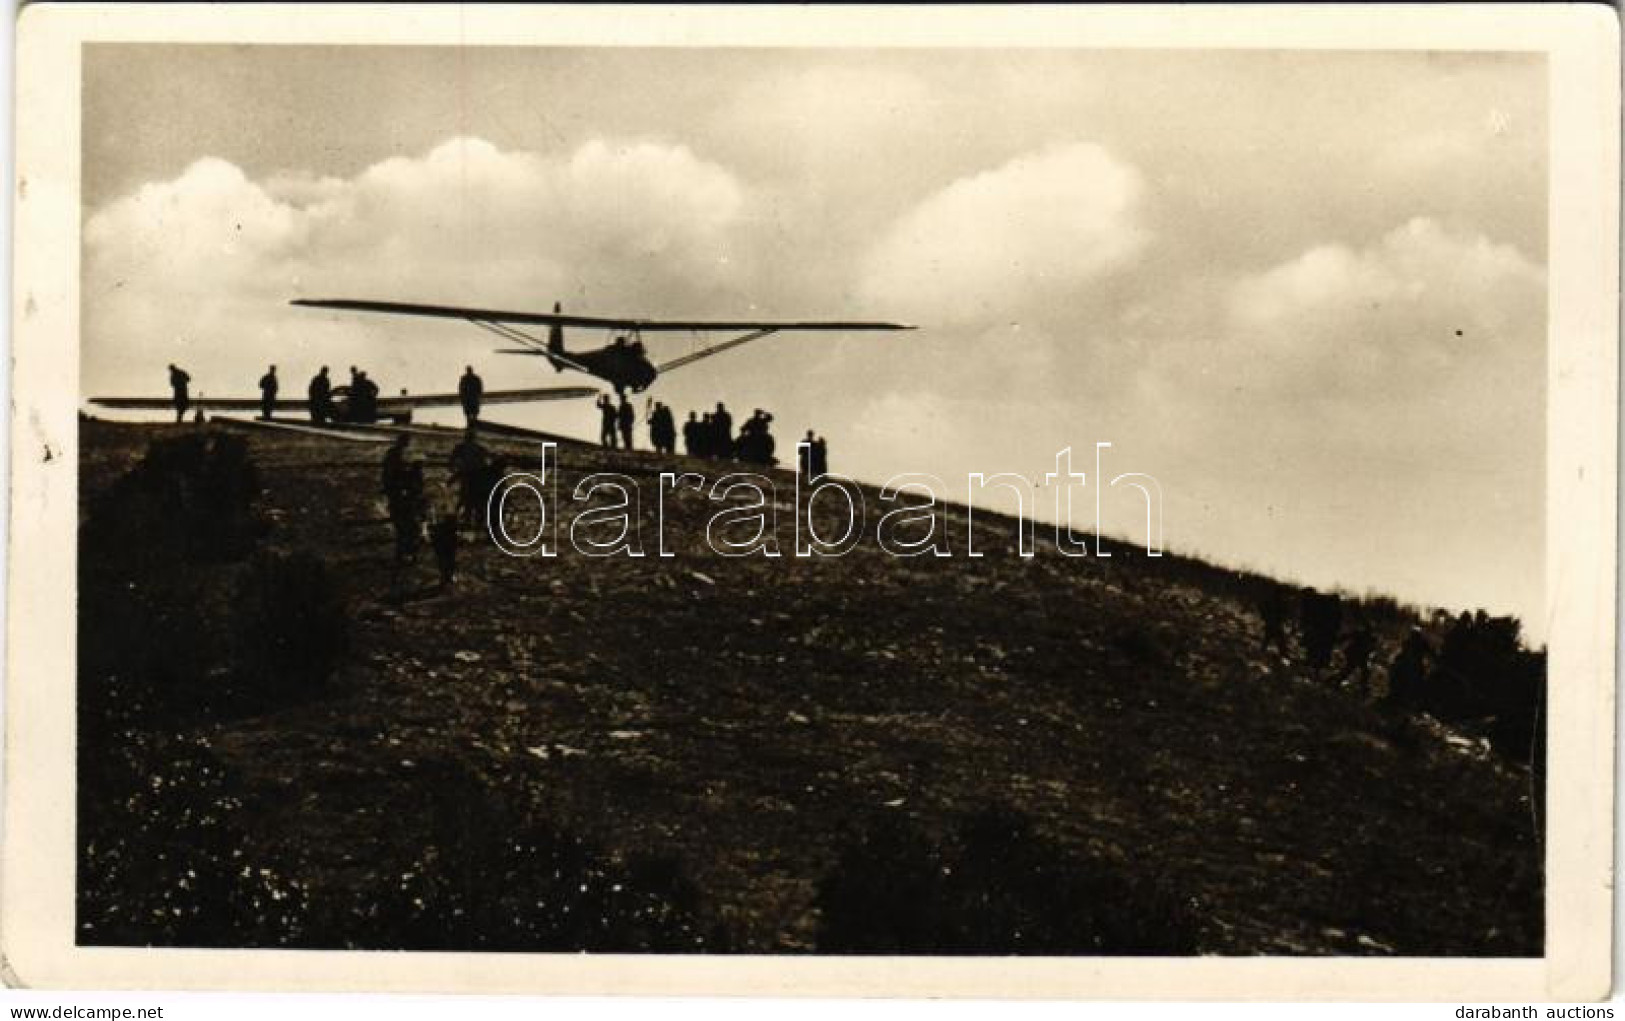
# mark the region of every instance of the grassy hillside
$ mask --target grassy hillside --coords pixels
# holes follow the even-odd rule
[[[209,485],[164,496],[163,466],[138,468],[150,444],[197,428],[89,423],[82,425],[80,872],[79,937],[85,943],[597,950],[1529,955],[1541,952],[1541,855],[1529,767],[1478,738],[1382,700],[1385,683],[1345,684],[1307,665],[1300,642],[1284,655],[1264,650],[1259,607],[1276,582],[1114,545],[1111,558],[1015,557],[1011,521],[977,512],[979,560],[963,556],[963,510],[953,509],[955,557],[892,558],[866,540],[844,558],[721,558],[704,545],[705,522],[718,506],[689,491],[667,498],[668,560],[653,555],[655,456],[562,447],[563,491],[592,471],[622,471],[644,482],[647,557],[515,559],[465,535],[457,584],[437,593],[431,556],[421,556],[402,602],[389,599],[392,542],[377,483],[383,446],[271,431],[237,431]],[[1415,620],[1390,602],[1357,609],[1386,665]],[[189,517],[201,499],[245,508],[206,530]],[[413,438],[437,482],[452,436]],[[490,440],[519,463],[535,459],[534,441]]]

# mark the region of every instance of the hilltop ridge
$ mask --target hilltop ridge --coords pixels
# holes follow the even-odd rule
[[[1300,634],[1285,653],[1263,646],[1260,608],[1281,583],[1107,540],[1110,558],[1016,557],[1011,519],[976,511],[980,557],[893,557],[866,541],[841,558],[719,557],[703,541],[714,501],[680,488],[664,504],[673,556],[517,558],[465,535],[456,585],[439,593],[425,552],[400,603],[390,599],[391,544],[377,480],[382,447],[290,432],[209,429],[249,463],[240,535],[195,557],[165,546],[163,516],[135,517],[149,443],[198,434],[198,427],[82,423],[81,429],[81,820],[96,818],[81,849],[80,941],[475,949],[1539,955],[1542,945],[1538,774],[1489,729],[1452,728],[1383,699],[1386,669],[1411,628],[1444,628],[1386,600],[1349,603],[1347,613],[1374,634],[1373,673],[1361,683],[1308,663]],[[561,490],[600,470],[652,478],[667,465],[653,454],[560,444]],[[581,904],[510,892],[572,868],[584,875]],[[329,664],[297,684],[298,647],[339,617]],[[455,432],[412,438],[437,480]],[[522,466],[538,456],[535,439],[491,435],[486,442]],[[208,858],[209,890],[160,853]],[[162,793],[128,794],[142,774],[165,778]],[[126,527],[141,543],[96,540]],[[197,805],[214,806],[200,841]],[[585,930],[558,912],[599,919]]]

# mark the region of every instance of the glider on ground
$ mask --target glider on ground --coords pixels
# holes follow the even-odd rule
[[[383,419],[398,422],[409,422],[414,409],[460,406],[461,400],[457,392],[419,395],[379,396],[357,400],[350,387],[342,385],[332,389],[325,420],[338,424],[370,424]],[[562,387],[485,391],[481,397],[481,405],[567,400],[593,396],[599,391],[589,386]],[[264,405],[260,397],[213,397],[198,395],[188,398],[187,411],[262,412]],[[90,402],[98,406],[118,410],[175,410],[173,397],[91,397]],[[274,404],[274,413],[309,412],[309,400],[277,398]]]

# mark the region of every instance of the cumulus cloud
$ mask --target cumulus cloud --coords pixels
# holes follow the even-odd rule
[[[1096,144],[1072,143],[1020,156],[997,168],[957,180],[928,197],[898,219],[864,262],[864,291],[875,301],[899,302],[942,325],[984,327],[1016,315],[1048,315],[1079,300],[1082,291],[1101,278],[1134,262],[1150,238],[1139,216],[1144,185],[1138,172]]]
[[[1341,245],[1318,246],[1292,260],[1236,282],[1229,295],[1230,354],[1262,357],[1271,370],[1311,366],[1334,371],[1342,387],[1369,385],[1404,386],[1409,380],[1459,366],[1473,359],[1537,350],[1544,323],[1544,272],[1515,248],[1478,235],[1451,231],[1429,219],[1417,217],[1363,250]]]
[[[1544,269],[1512,246],[1426,218],[1414,218],[1364,247],[1338,243],[1315,246],[1275,265],[1230,281],[1217,295],[1206,328],[1170,338],[1158,348],[1148,370],[1160,394],[1184,404],[1209,405],[1214,396],[1226,405],[1239,398],[1297,420],[1336,424],[1369,443],[1435,442],[1446,433],[1467,444],[1491,426],[1498,435],[1509,421],[1520,426],[1538,418],[1542,397],[1546,286]]]
[[[1327,584],[1360,577],[1375,586],[1466,607],[1497,600],[1528,618],[1539,613],[1545,402],[1545,270],[1516,247],[1428,218],[1413,218],[1367,244],[1326,243],[1226,282],[1184,319],[1190,331],[1162,337],[1135,390],[1140,406],[1157,409],[1152,435],[1166,442],[1172,530],[1187,528],[1241,560]],[[1201,442],[1181,451],[1181,439],[1200,436]]]
[[[367,354],[406,366],[376,320],[335,323],[286,305],[292,297],[345,295],[528,308],[584,295],[593,306],[693,312],[739,279],[734,244],[750,200],[746,187],[728,171],[681,146],[594,140],[562,156],[502,150],[482,140],[458,137],[418,156],[384,160],[347,179],[282,175],[257,183],[227,161],[201,158],[173,180],[151,183],[91,214],[84,229],[87,383],[129,387],[127,372],[187,356],[207,374],[240,366],[244,339],[252,342],[255,360],[274,360],[276,351],[322,338],[338,361]]]

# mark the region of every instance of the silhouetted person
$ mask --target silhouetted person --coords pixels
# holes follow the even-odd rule
[[[707,458],[713,458],[717,456],[716,445],[716,431],[713,413],[707,411],[702,417],[696,432],[699,441],[696,453],[700,456]]]
[[[1288,655],[1290,651],[1289,635],[1286,628],[1289,611],[1288,601],[1284,590],[1279,586],[1271,586],[1265,594],[1260,606],[1260,613],[1263,620],[1263,632],[1260,646],[1265,650],[1274,649],[1282,655]]]
[[[390,502],[390,519],[393,530],[395,559],[392,574],[392,589],[397,601],[403,596],[403,570],[408,563],[415,560],[422,536],[425,511],[424,474],[422,464],[413,460],[402,467],[397,488]]]
[[[712,456],[723,457],[731,457],[733,453],[733,426],[731,414],[726,410],[724,403],[719,401],[712,415],[713,431],[713,449]]]
[[[392,520],[397,523],[397,556],[409,557],[415,554],[421,534],[421,525],[426,508],[424,468],[420,461],[414,460],[404,465],[392,509]]]
[[[262,420],[268,420],[272,419],[279,387],[275,365],[270,365],[266,374],[261,377],[258,384],[261,391],[261,400]]]
[[[476,475],[476,482],[474,495],[476,506],[479,510],[479,521],[482,526],[489,528],[489,523],[485,517],[491,495],[509,471],[507,459],[500,455],[495,455],[490,458],[486,464]]]
[[[1346,679],[1353,678],[1363,687],[1369,683],[1370,660],[1376,648],[1376,639],[1369,628],[1363,625],[1358,627],[1349,635],[1344,647],[1344,661],[1342,677]]]
[[[444,590],[450,587],[455,579],[457,549],[459,544],[457,516],[454,514],[436,519],[429,524],[429,538],[439,573],[439,588]]]
[[[563,331],[562,325],[554,323],[549,326],[548,347],[551,352],[561,355],[565,354]],[[552,361],[556,372],[562,372],[565,366],[557,361]],[[556,301],[553,310],[555,316],[561,312],[561,303]]]
[[[827,441],[820,435],[812,444],[811,449],[810,466],[812,470],[812,477],[816,479],[828,474]]]
[[[1305,650],[1310,664],[1318,670],[1328,666],[1341,629],[1342,617],[1341,598],[1335,594],[1323,594],[1310,589],[1305,592],[1300,603],[1300,626]]]
[[[312,422],[319,425],[326,423],[331,416],[330,405],[332,387],[326,366],[322,366],[318,374],[312,378],[307,388],[308,408]]]
[[[1386,699],[1394,704],[1413,711],[1423,708],[1425,704],[1424,685],[1428,674],[1429,662],[1432,652],[1431,646],[1420,628],[1413,627],[1389,669]]]
[[[774,453],[776,445],[770,431],[772,416],[761,409],[756,409],[751,417],[742,425],[736,447],[737,454],[740,459],[755,464],[770,465],[775,462]]]
[[[488,463],[487,451],[477,442],[475,429],[471,427],[450,453],[450,467],[459,495],[456,517],[461,521],[470,524],[477,524],[481,519],[485,497],[480,491],[482,474]]]
[[[448,487],[442,486],[439,490],[439,496],[430,510],[431,515],[428,525],[428,537],[439,575],[439,589],[444,592],[455,581],[459,520],[462,511],[461,495],[448,492]]]
[[[690,456],[700,456],[703,445],[703,439],[701,435],[702,424],[699,420],[696,412],[691,411],[687,420],[683,426],[683,437],[685,453]]]
[[[808,430],[803,441],[798,444],[798,472],[805,478],[811,478],[811,451],[815,438],[813,430]]]
[[[380,388],[370,379],[365,371],[357,372],[351,395],[352,421],[359,423],[371,423],[377,420],[377,399]]]
[[[613,450],[617,444],[617,414],[615,406],[607,394],[601,394],[597,403],[601,418],[600,442],[603,447]]]
[[[623,393],[621,397],[618,412],[618,420],[620,435],[624,449],[630,451],[634,449],[633,440],[633,432],[636,422],[636,413],[629,401]]]
[[[467,425],[471,428],[477,424],[483,395],[483,382],[470,366],[466,366],[464,375],[459,380],[458,392]]]
[[[662,433],[665,443],[665,453],[669,455],[675,455],[677,443],[677,425],[674,414],[671,408],[663,403],[659,403],[658,409],[661,420]]]
[[[172,400],[177,414],[176,423],[184,422],[186,413],[190,405],[189,389],[190,375],[175,365],[170,363],[169,368],[170,385],[172,389]]]
[[[657,452],[664,454],[675,454],[676,428],[671,410],[661,402],[656,402],[649,416],[649,427],[651,443]]]
[[[407,458],[407,451],[410,438],[409,434],[403,433],[397,435],[394,441],[385,453],[382,466],[381,489],[393,512],[393,503],[402,490]]]
[[[350,422],[359,421],[358,410],[363,399],[361,395],[364,389],[363,380],[364,374],[360,372],[356,366],[352,365],[349,369],[349,381],[345,388],[345,398],[342,421]]]

